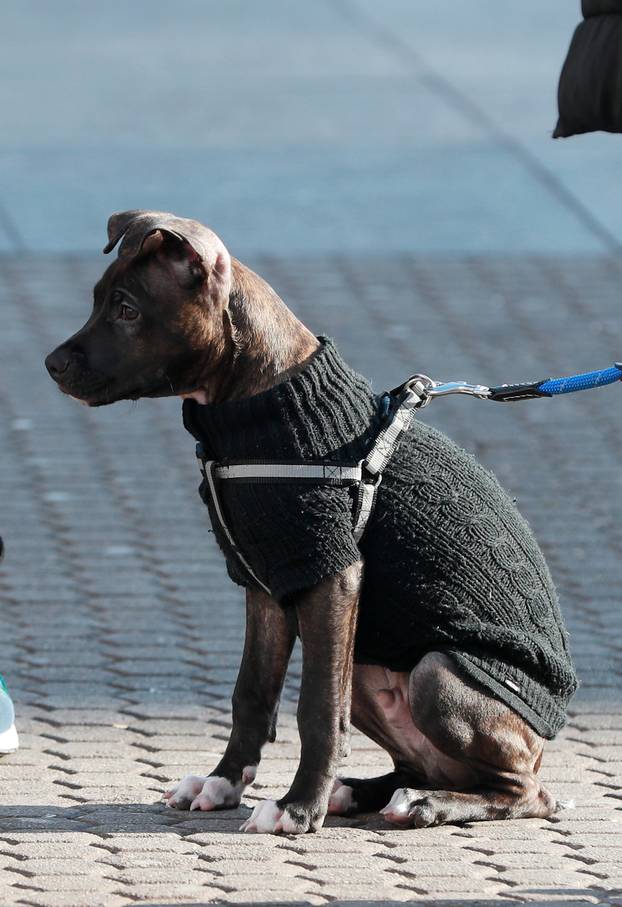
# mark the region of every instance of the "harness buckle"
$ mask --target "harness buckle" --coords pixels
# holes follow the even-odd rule
[[[370,486],[376,488],[381,484],[383,475],[382,472],[372,472],[368,466],[367,460],[360,461],[361,475],[361,481]]]
[[[430,377],[424,374],[414,374],[402,386],[402,390],[406,392],[410,392],[416,395],[420,398],[420,402],[415,406],[419,409],[424,408],[431,402],[431,392],[436,384]]]

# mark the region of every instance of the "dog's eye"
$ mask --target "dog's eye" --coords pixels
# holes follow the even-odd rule
[[[128,305],[124,303],[120,305],[118,312],[118,318],[122,320],[133,321],[139,316],[137,310]]]

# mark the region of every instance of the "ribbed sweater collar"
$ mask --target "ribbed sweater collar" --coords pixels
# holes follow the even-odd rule
[[[331,340],[319,336],[321,346],[305,366],[286,380],[265,391],[250,397],[225,403],[203,405],[192,399],[183,402],[183,418],[186,429],[201,443],[210,459],[276,459],[280,458],[307,459],[334,458],[346,460],[357,459],[366,454],[378,425],[377,402],[367,380],[353,370],[344,362]]]

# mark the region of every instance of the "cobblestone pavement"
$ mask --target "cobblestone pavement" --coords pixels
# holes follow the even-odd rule
[[[199,815],[166,810],[158,800],[166,784],[189,771],[209,770],[224,746],[229,726],[229,700],[241,652],[243,617],[240,592],[228,582],[199,499],[192,441],[181,426],[178,401],[150,401],[90,411],[59,395],[43,371],[43,354],[82,322],[102,260],[86,257],[0,259],[2,328],[0,332],[0,527],[8,553],[0,578],[1,610],[0,665],[15,695],[23,748],[0,762],[0,903],[50,906],[275,902],[322,904],[418,900],[448,903],[514,901],[622,903],[622,758],[621,473],[620,386],[563,399],[502,408],[466,399],[439,401],[423,414],[477,453],[513,492],[541,538],[561,593],[582,684],[565,731],[546,750],[542,774],[556,795],[577,803],[553,819],[397,831],[375,817],[328,821],[322,833],[304,838],[241,836],[237,828],[258,798],[282,794],[294,769],[298,744],[294,711],[299,662],[291,670],[276,744],[268,746],[257,781],[238,810]],[[604,366],[622,355],[619,263],[609,258],[404,258],[263,260],[253,262],[312,327],[333,335],[352,364],[372,376],[379,390],[418,369],[436,376],[498,382]],[[374,774],[387,764],[378,749],[357,735],[347,769]]]

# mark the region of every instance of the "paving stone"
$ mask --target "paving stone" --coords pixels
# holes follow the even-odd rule
[[[235,891],[223,893],[220,897],[221,903],[244,904],[257,904],[288,905],[288,907],[296,907],[296,905],[321,905],[326,903],[326,898],[321,895],[314,895],[307,892],[303,894],[297,893],[284,897],[280,890],[272,891],[266,888],[259,892],[254,886],[246,889],[242,888]]]
[[[437,898],[441,896],[446,897],[450,896],[461,899],[470,895],[495,895],[498,885],[491,881],[478,880],[474,879],[449,877],[427,877],[423,875],[419,878],[405,880],[400,884],[404,889],[408,889]]]
[[[26,891],[33,892],[41,891],[50,892],[63,892],[74,898],[83,898],[86,902],[92,896],[96,896],[104,892],[112,891],[112,885],[110,881],[96,874],[92,876],[47,874],[42,872],[36,877],[23,877],[18,884]]]
[[[597,876],[593,874],[595,868],[590,866],[589,871],[556,870],[535,868],[531,868],[523,870],[515,869],[505,869],[499,874],[501,880],[513,885],[555,886],[565,888],[588,886],[592,884],[597,884],[599,880]]]
[[[615,835],[583,834],[579,834],[575,837],[565,837],[564,843],[572,841],[582,847],[589,848],[600,851],[602,856],[606,857],[606,853],[610,848],[617,851],[620,847],[620,837]]]
[[[601,848],[592,846],[582,846],[575,844],[576,849],[567,851],[572,857],[580,861],[584,861],[589,864],[592,863],[598,863],[601,861],[616,861],[622,864],[622,839],[617,847],[607,847],[605,853]]]
[[[184,886],[197,882],[200,878],[196,875],[197,867],[196,862],[184,868],[169,866],[144,867],[128,866],[119,871],[111,868],[106,868],[106,878],[129,887],[149,885],[163,886],[167,883],[172,891],[179,885]],[[206,884],[220,884],[221,879],[217,878],[216,874],[205,870],[201,873],[200,880]]]
[[[68,854],[65,858],[53,857],[38,858],[30,856],[19,864],[19,872],[32,877],[51,876],[86,876],[90,878],[92,874],[98,875],[99,869],[95,863],[96,853],[92,852],[85,856],[83,851],[82,860],[78,863],[75,856]]]
[[[11,868],[7,869],[3,867],[0,870],[0,884],[3,888],[12,886],[23,881],[23,874],[17,871],[18,868]]]
[[[589,889],[564,889],[557,895],[552,895],[550,889],[530,889],[520,888],[516,890],[516,899],[519,900],[524,897],[527,903],[540,902],[554,904],[559,907],[566,904],[572,907],[583,904],[609,903],[609,899],[603,900],[603,893],[596,890],[592,893]]]
[[[15,902],[36,907],[127,907],[127,898],[109,893],[103,893],[98,890],[93,890],[83,893],[79,893],[63,890],[61,891],[47,891],[43,893],[24,891],[20,894],[21,900]]]
[[[221,888],[211,885],[198,884],[194,882],[176,882],[174,886],[167,881],[161,882],[133,884],[126,894],[121,887],[113,893],[123,895],[126,899],[125,904],[132,903],[136,901],[147,901],[151,903],[194,903],[198,900],[200,904],[221,901],[225,892]],[[131,897],[127,896],[131,890]]]

